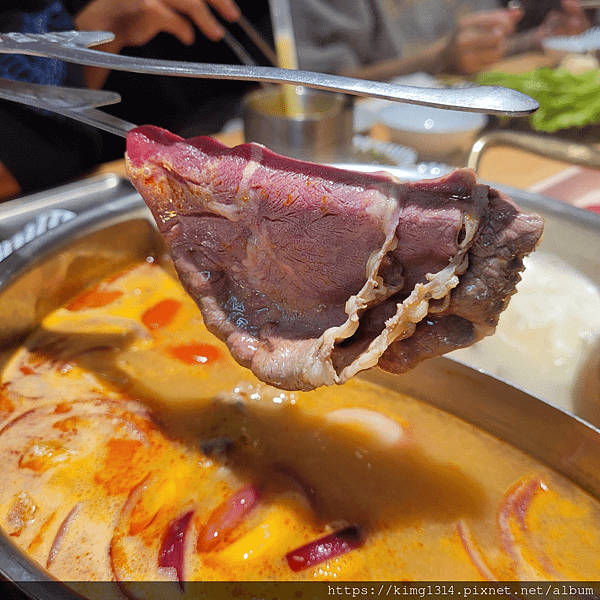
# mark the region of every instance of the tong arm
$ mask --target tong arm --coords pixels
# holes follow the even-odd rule
[[[44,85],[8,80],[0,78],[0,98],[60,114],[124,137],[135,125],[96,109],[98,107],[118,103],[121,99],[119,94],[112,92]]]
[[[540,106],[536,100],[520,92],[499,86],[475,86],[464,88],[422,88],[305,71],[256,66],[197,63],[138,58],[98,51],[86,47],[113,40],[113,34],[105,32],[88,32],[68,31],[49,34],[20,34],[10,33],[0,35],[0,53],[16,53],[48,57],[79,64],[146,74],[223,79],[291,84],[361,96],[371,97],[433,107],[499,115],[524,116],[533,113]]]

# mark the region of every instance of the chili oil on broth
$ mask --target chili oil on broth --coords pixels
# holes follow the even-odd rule
[[[0,496],[0,524],[16,543],[56,576],[65,580],[190,580],[323,579],[330,580],[409,579],[423,580],[524,579],[594,579],[600,569],[598,554],[600,514],[598,503],[560,476],[510,446],[460,420],[406,396],[359,380],[307,393],[289,393],[261,384],[230,358],[225,346],[206,331],[197,307],[176,282],[156,264],[144,263],[100,283],[48,316],[4,368],[0,401],[0,459],[5,467]],[[354,536],[349,546],[319,562],[309,556],[322,538],[350,531]]]

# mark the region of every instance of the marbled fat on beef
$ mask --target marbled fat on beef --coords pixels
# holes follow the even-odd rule
[[[185,140],[162,129],[146,126],[132,130],[127,139],[127,165],[129,176],[151,210],[169,248],[181,282],[200,307],[207,327],[227,344],[235,359],[252,370],[259,379],[285,389],[309,389],[346,381],[361,370],[376,366],[396,373],[405,372],[422,360],[471,344],[494,331],[500,314],[514,291],[523,267],[522,258],[534,249],[542,233],[543,223],[538,215],[521,213],[507,196],[476,182],[474,172],[462,168],[443,178],[415,183],[402,182],[386,173],[358,173],[282,157],[255,143],[229,148],[212,139],[203,137]]]

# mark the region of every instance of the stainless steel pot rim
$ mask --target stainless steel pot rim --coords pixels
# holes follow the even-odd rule
[[[138,194],[131,194],[111,202],[99,205],[82,212],[74,218],[56,227],[15,250],[0,263],[0,291],[16,276],[35,261],[40,259],[49,253],[58,251],[61,247],[71,242],[76,237],[87,234],[98,227],[102,227],[131,215],[135,212],[142,213],[148,212],[146,206]]]

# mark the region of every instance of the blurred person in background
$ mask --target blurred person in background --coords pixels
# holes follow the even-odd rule
[[[134,56],[200,62],[239,64],[239,60],[221,39],[226,28],[241,41],[259,65],[267,61],[246,39],[243,32],[235,23],[240,15],[240,8],[231,0],[2,0],[0,4],[0,32],[43,33],[76,29],[114,32],[115,40],[96,49]],[[242,97],[253,84],[246,82],[146,75],[89,68],[40,57],[0,54],[0,77],[28,82],[64,86],[102,88],[120,93],[122,100],[119,104],[103,107],[104,111],[134,123],[160,125],[185,137],[214,134],[236,113]],[[100,163],[124,156],[124,140],[66,118],[5,101],[0,101],[0,199],[47,189],[84,173]],[[244,16],[270,40],[271,34],[267,0],[249,0],[240,3]]]
[[[521,20],[528,14],[527,10],[494,0],[305,0],[291,4],[300,68],[379,80],[420,71],[436,74],[443,72],[471,75],[487,68],[507,55],[520,51],[539,49],[543,38],[552,35],[572,35],[580,33],[589,27],[590,21],[576,0],[561,0],[560,10],[552,9],[549,0],[539,22],[529,24],[528,32],[517,34]],[[546,0],[530,0],[537,5],[543,5]]]
[[[0,101],[0,198],[11,197],[25,191],[33,191],[55,185],[97,164],[100,158],[101,140],[99,132],[64,118],[18,105],[7,101]],[[0,32],[41,33],[73,29],[72,19],[60,2],[45,0],[31,0],[27,2],[16,0],[3,0],[0,6]],[[43,84],[83,87],[85,83],[83,72],[80,67],[52,59],[1,54],[0,59],[0,77]]]
[[[565,3],[560,0],[518,0],[518,4],[522,7],[524,14],[517,27],[517,31],[530,31],[536,29],[543,24],[538,33],[543,36],[547,35],[569,35],[580,27],[580,14],[578,10],[579,1],[572,1]],[[515,0],[500,0],[500,5],[504,7],[515,4]],[[593,19],[596,10],[585,10],[586,19]]]

